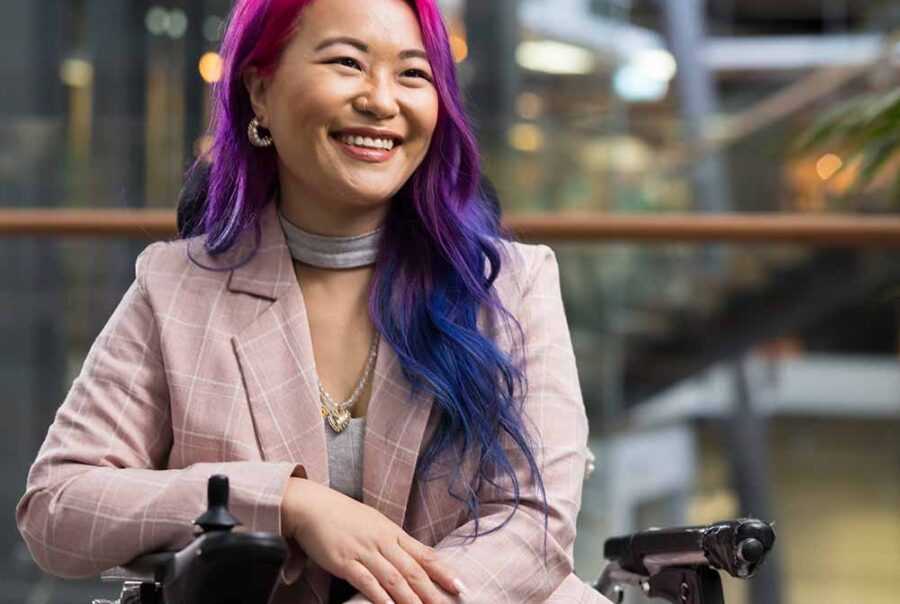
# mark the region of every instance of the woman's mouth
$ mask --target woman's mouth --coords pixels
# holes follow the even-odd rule
[[[380,139],[335,133],[328,136],[347,155],[355,159],[371,163],[379,163],[386,162],[394,156],[401,142],[390,139]]]

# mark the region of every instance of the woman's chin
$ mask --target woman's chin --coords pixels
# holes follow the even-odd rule
[[[348,183],[346,190],[347,191],[346,198],[356,205],[371,207],[379,206],[389,202],[391,198],[395,195],[398,188],[393,186],[367,186],[358,184],[354,185]]]

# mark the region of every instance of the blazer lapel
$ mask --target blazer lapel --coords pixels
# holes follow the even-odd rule
[[[305,308],[290,295],[283,295],[246,328],[233,338],[234,346],[245,379],[252,415],[265,461],[287,461],[304,464],[308,478],[325,485],[329,484],[323,420],[317,400],[317,387],[311,344],[304,326],[307,320]]]
[[[235,353],[246,385],[250,408],[264,460],[303,463],[309,479],[325,485],[329,484],[324,427],[319,405],[315,365],[306,309],[296,279],[288,249],[278,221],[275,202],[268,202],[260,216],[261,235],[259,252],[250,262],[232,271],[228,287],[232,292],[249,294],[271,301],[267,308],[232,338]],[[253,248],[250,236],[240,242],[244,255]]]

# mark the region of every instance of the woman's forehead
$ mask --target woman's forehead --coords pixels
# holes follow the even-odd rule
[[[342,38],[352,38],[358,40],[373,52],[379,49],[393,50],[397,52],[413,49],[424,50],[420,26],[414,10],[406,0],[314,0],[304,10],[299,21],[297,35],[302,38],[305,46],[315,48],[330,40]]]

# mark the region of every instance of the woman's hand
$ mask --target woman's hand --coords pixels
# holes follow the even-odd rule
[[[439,587],[454,595],[461,594],[462,586],[431,548],[414,539],[380,512],[330,488],[306,479],[291,477],[281,508],[283,536],[294,539],[314,562],[331,574],[347,581],[375,604],[443,604],[452,601]]]

